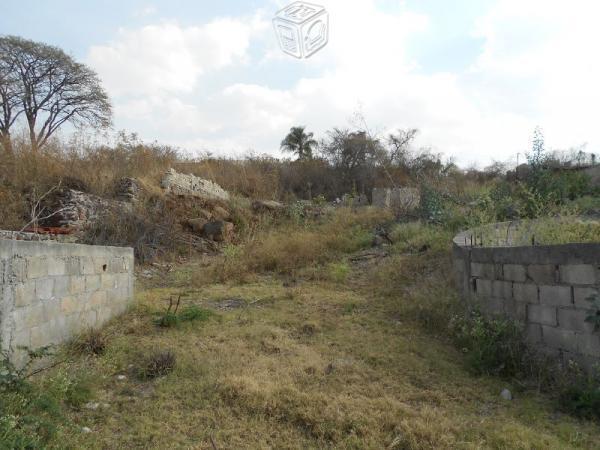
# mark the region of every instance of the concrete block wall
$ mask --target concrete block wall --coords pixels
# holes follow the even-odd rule
[[[377,207],[391,209],[395,211],[410,211],[419,207],[420,201],[420,191],[415,188],[406,187],[402,188],[374,188],[372,192],[372,204]]]
[[[20,347],[37,348],[64,342],[76,334],[89,328],[98,327],[112,317],[125,311],[133,301],[134,263],[133,249],[129,248],[67,244],[48,241],[40,242],[9,240],[0,240],[0,344],[3,350],[8,350],[18,365],[26,355]]]
[[[477,307],[485,316],[510,318],[522,322],[527,341],[545,353],[566,360],[574,360],[587,369],[600,362],[600,335],[586,319],[592,312],[591,303],[586,299],[593,295],[600,295],[600,244],[578,244],[520,247],[475,247],[465,246],[465,233],[455,237],[453,255],[457,287],[469,308]]]

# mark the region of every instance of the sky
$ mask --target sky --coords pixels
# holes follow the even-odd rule
[[[534,127],[541,126],[550,149],[567,149],[584,145],[587,152],[600,153],[600,129],[597,109],[600,104],[600,28],[596,23],[600,13],[600,2],[589,0],[354,0],[313,0],[329,13],[329,43],[308,59],[296,59],[281,52],[272,24],[273,15],[291,1],[267,0],[168,0],[106,0],[102,1],[60,0],[30,0],[25,9],[22,2],[5,2],[0,19],[0,34],[12,34],[55,45],[96,70],[112,100],[115,129],[138,133],[142,139],[175,146],[191,154],[241,156],[249,152],[280,156],[279,144],[291,126],[304,125],[319,138],[333,127],[353,127],[355,112],[362,113],[372,134],[383,137],[397,129],[419,128],[416,145],[444,153],[463,166],[515,160],[530,148]]]

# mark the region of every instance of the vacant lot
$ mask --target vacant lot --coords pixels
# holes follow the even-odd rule
[[[462,353],[449,343],[444,332],[456,300],[451,287],[447,248],[449,232],[415,225],[402,227],[390,234],[395,245],[371,248],[367,235],[377,217],[339,218],[318,227],[266,235],[264,245],[227,250],[224,258],[190,262],[138,288],[138,306],[97,333],[62,351],[63,363],[30,379],[26,387],[4,394],[1,431],[7,447],[94,448],[200,448],[212,449],[265,448],[394,448],[398,449],[481,448],[597,448],[600,437],[597,425],[558,413],[554,399],[495,377],[476,377],[467,370]],[[293,263],[280,258],[296,236],[316,240],[324,255],[313,254],[314,241]],[[164,318],[170,300],[182,295],[179,311]],[[515,397],[510,402],[499,397],[502,389],[509,388]],[[331,237],[345,228],[343,245]],[[255,250],[268,248],[269,258]],[[218,283],[210,281],[219,276],[229,279]]]

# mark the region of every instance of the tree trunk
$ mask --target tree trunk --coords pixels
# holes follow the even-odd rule
[[[0,135],[0,142],[6,156],[12,156],[13,154],[13,150],[11,138],[9,133],[5,133],[5,134]]]
[[[31,148],[32,152],[37,154],[38,150],[38,143],[35,131],[35,119],[28,119],[29,131],[30,140],[31,144]]]

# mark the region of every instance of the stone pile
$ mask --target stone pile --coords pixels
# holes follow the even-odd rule
[[[44,207],[44,211],[41,214],[42,217],[48,217],[39,222],[39,226],[44,227],[58,227],[78,229],[97,218],[104,212],[114,205],[110,201],[94,195],[68,188],[64,188],[54,193]]]
[[[115,194],[117,199],[122,201],[129,202],[133,202],[137,201],[140,189],[138,182],[135,178],[126,177],[121,179],[117,181],[115,188]]]

